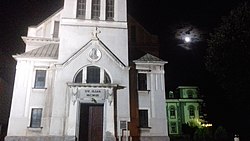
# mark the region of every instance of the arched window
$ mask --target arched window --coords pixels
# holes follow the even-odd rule
[[[79,70],[74,79],[74,83],[103,83],[108,84],[106,83],[111,83],[111,81],[110,77],[107,72],[103,69],[99,67],[95,66],[87,66],[89,67],[85,67]]]
[[[176,114],[174,105],[173,107],[172,105],[170,108],[170,118],[175,118]]]
[[[86,82],[89,83],[100,83],[100,68],[95,66],[91,66],[87,67],[87,78]]]
[[[111,79],[110,78],[106,71],[104,71],[104,83],[106,84],[107,83],[111,83]]]
[[[189,106],[188,111],[189,109],[189,115],[192,119],[195,115],[195,110],[194,106],[190,105],[192,106]]]

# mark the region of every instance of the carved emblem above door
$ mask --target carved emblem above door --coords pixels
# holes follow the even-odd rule
[[[101,51],[96,48],[92,48],[89,53],[89,59],[92,61],[98,61],[101,57]]]

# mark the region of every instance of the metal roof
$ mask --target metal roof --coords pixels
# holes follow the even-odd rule
[[[24,53],[22,54],[16,55],[16,57],[20,58],[24,57],[25,58],[47,58],[56,59],[58,58],[59,44],[60,43],[50,43],[52,44],[48,44],[38,48],[32,50]]]

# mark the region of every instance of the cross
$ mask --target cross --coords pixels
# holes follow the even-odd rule
[[[98,38],[97,35],[98,34],[102,33],[101,32],[96,26],[96,29],[92,32],[93,38],[93,39],[97,39]]]

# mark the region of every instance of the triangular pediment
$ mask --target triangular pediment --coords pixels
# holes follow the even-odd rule
[[[148,53],[146,54],[140,58],[136,60],[132,61],[136,64],[163,64],[167,63],[167,62],[155,56]]]
[[[85,54],[87,59],[92,62],[96,62],[102,59],[103,54],[105,54],[119,66],[122,68],[125,68],[126,66],[109,48],[100,40],[98,38],[94,38],[92,39],[84,45],[78,50],[61,65],[66,65],[70,63],[70,62],[74,60],[82,54]]]

